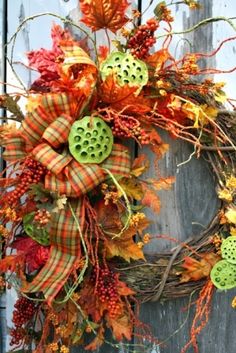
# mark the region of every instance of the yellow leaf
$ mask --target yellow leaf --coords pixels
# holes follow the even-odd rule
[[[131,177],[132,178],[122,178],[119,182],[120,186],[122,187],[125,192],[127,196],[139,201],[140,200],[142,199],[143,195],[143,190],[140,182],[135,178]],[[121,194],[120,196],[122,196]]]
[[[230,227],[230,232],[231,236],[236,236],[236,228],[234,227]]]
[[[214,97],[217,102],[220,103],[225,103],[227,99],[226,93],[222,90],[217,90],[215,93],[215,97]]]
[[[189,119],[194,121],[194,126],[195,128],[199,128],[200,124],[202,126],[208,123],[209,119],[214,119],[217,117],[218,111],[217,109],[211,106],[205,105],[207,104],[201,105],[199,106],[189,101],[187,101],[182,107],[183,112],[186,114]]]
[[[230,223],[236,224],[236,207],[232,206],[230,207],[229,207],[227,211],[226,210],[225,215],[227,219]]]
[[[26,108],[27,112],[31,113],[32,112],[40,105],[42,99],[42,95],[38,94],[33,94],[29,96],[27,100]]]
[[[232,202],[233,198],[231,193],[229,189],[225,188],[220,190],[216,193],[218,193],[218,197],[223,200],[227,202]]]
[[[227,177],[226,183],[226,187],[232,189],[236,189],[236,176],[235,178],[232,174],[228,179]]]

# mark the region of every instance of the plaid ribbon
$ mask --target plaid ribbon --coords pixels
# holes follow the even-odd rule
[[[76,269],[81,258],[81,254],[80,235],[74,218],[67,204],[66,207],[58,212],[53,214],[50,234],[51,246],[49,257],[49,259],[46,264],[32,282],[22,289],[26,292],[43,292],[48,304],[50,305],[55,297],[61,289],[71,273]],[[82,196],[81,198],[72,200],[70,202],[77,219],[79,220],[81,229],[85,228],[84,227],[85,212],[84,205],[84,199]]]
[[[48,93],[41,96],[38,107],[26,116],[18,134],[9,138],[5,144],[4,158],[11,161],[31,153],[34,159],[38,161],[49,170],[45,178],[45,188],[60,195],[66,195],[80,225],[81,231],[84,231],[85,212],[83,195],[94,188],[107,178],[105,169],[109,169],[112,174],[119,175],[127,175],[130,170],[130,159],[127,149],[123,146],[114,144],[111,154],[102,164],[80,164],[70,155],[66,146],[71,126],[77,117],[78,112],[82,110],[92,92],[95,82],[96,66],[82,49],[72,43],[65,42],[61,47],[65,54],[65,59],[62,65],[62,74],[71,79],[73,86],[72,92],[54,93]],[[51,247],[49,259],[33,281],[22,289],[26,292],[43,292],[47,301],[50,305],[57,294],[58,294],[72,272],[78,267],[78,263],[81,258],[81,249],[80,234],[76,222],[67,203],[64,209],[52,215],[50,234]]]

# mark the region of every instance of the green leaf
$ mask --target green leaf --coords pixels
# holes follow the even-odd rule
[[[131,205],[131,210],[134,211],[138,211],[142,210],[145,206],[144,206],[140,204],[141,205]]]
[[[26,234],[34,240],[40,244],[44,246],[48,246],[50,243],[48,230],[44,227],[44,228],[39,227],[35,224],[34,223],[34,219],[35,213],[33,212],[24,216],[23,221],[23,227]]]
[[[48,190],[44,189],[44,187],[42,183],[37,183],[39,184],[34,184],[30,187],[31,191],[31,192],[34,196],[34,200],[37,202],[44,202],[50,198],[51,198],[50,192]]]
[[[162,19],[163,11],[163,7],[167,6],[166,5],[166,2],[164,1],[160,1],[162,2],[158,3],[154,10],[154,13],[158,20],[161,20]]]

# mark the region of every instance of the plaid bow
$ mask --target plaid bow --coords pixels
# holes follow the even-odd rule
[[[71,126],[75,120],[75,111],[81,111],[88,100],[88,88],[86,85],[86,94],[75,95],[70,93],[48,93],[43,95],[39,104],[36,109],[26,116],[18,133],[9,137],[4,143],[5,150],[4,157],[8,162],[24,157],[30,152],[34,159],[38,161],[49,170],[45,178],[45,188],[59,195],[66,195],[83,233],[85,216],[84,203],[84,195],[98,185],[107,178],[106,169],[116,175],[128,175],[130,168],[130,160],[128,150],[123,145],[114,144],[113,149],[109,157],[102,164],[81,164],[72,158],[66,146]],[[43,292],[46,299],[50,305],[61,289],[72,272],[78,267],[78,263],[81,258],[81,243],[79,229],[67,203],[66,207],[53,215],[51,221],[50,238],[51,246],[49,259],[36,277],[23,290],[27,292]],[[68,63],[75,62],[67,60],[64,69],[68,72]],[[81,86],[81,81],[78,86]]]

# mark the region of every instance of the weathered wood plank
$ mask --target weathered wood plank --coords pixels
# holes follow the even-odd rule
[[[4,83],[5,77],[5,60],[4,56],[5,46],[4,48],[6,33],[6,18],[5,20],[6,12],[6,2],[5,0],[1,0],[0,3],[0,15],[1,13],[0,22],[0,41],[1,45],[0,54],[0,81]],[[1,294],[3,295],[0,295],[0,329],[1,327],[0,334],[0,353],[1,353],[5,352],[6,340],[6,298],[5,294]],[[1,84],[0,93],[1,94],[3,94],[5,89],[4,85]],[[0,109],[0,117],[3,118],[5,113],[3,109]],[[0,164],[0,168],[2,171],[3,164],[1,159]]]
[[[166,234],[182,240],[203,230],[211,220],[217,208],[218,203],[216,197],[213,177],[206,163],[203,159],[198,160],[194,157],[187,163],[177,167],[182,162],[187,160],[193,151],[193,148],[185,143],[171,139],[164,132],[163,136],[170,146],[170,151],[159,165],[161,174],[165,176],[170,175],[176,175],[176,182],[172,191],[160,193],[163,209],[150,230],[155,234]],[[188,340],[192,314],[186,319],[187,312],[182,310],[188,306],[188,298],[165,303],[149,303],[142,306],[140,319],[154,327],[153,332],[160,341],[165,341],[163,345],[149,349],[147,353],[167,353],[180,352],[183,347]],[[213,304],[213,311],[209,324],[198,340],[201,353],[209,353],[234,352],[236,339],[229,333],[235,319],[235,313],[231,307],[230,302],[236,291],[232,291],[228,294],[222,293],[215,296]],[[188,45],[179,45],[183,51],[211,52],[216,46],[216,38],[212,32],[214,25],[208,28],[204,27],[188,37],[192,44],[192,48]],[[201,11],[191,12],[190,16],[177,6],[174,14],[177,19],[177,30],[181,29],[181,20],[188,27],[195,24],[204,18],[212,17],[214,11],[215,16],[224,15],[224,13],[213,10],[213,4],[211,0],[200,1],[204,6]],[[158,252],[175,245],[167,241],[158,240],[145,248],[148,253]],[[214,59],[202,62],[202,67],[214,67]],[[218,8],[228,4],[232,12],[233,1],[222,1]],[[218,42],[222,41],[228,34],[218,31]],[[172,43],[172,52],[174,51],[179,40],[184,43],[179,36]],[[225,60],[217,60],[217,66],[225,66]],[[231,75],[226,78],[233,84],[234,80]],[[146,176],[153,175],[154,169]],[[145,17],[151,17],[150,11]],[[148,156],[152,162],[152,155]],[[177,51],[181,56],[181,50]],[[194,352],[190,348],[189,352]]]

